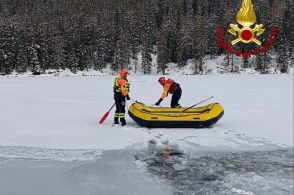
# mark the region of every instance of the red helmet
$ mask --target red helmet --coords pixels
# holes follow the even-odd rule
[[[166,81],[165,77],[160,77],[159,80],[158,80],[161,85],[163,85],[167,82]]]
[[[127,76],[128,72],[127,70],[123,69],[120,71],[120,77],[125,78]]]

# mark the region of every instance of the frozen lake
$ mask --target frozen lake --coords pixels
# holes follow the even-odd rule
[[[147,195],[151,194],[184,195],[188,194],[205,195],[288,195],[293,193],[293,74],[288,75],[206,75],[186,76],[180,75],[171,77],[181,84],[184,93],[179,103],[187,107],[213,95],[214,99],[208,102],[219,102],[224,108],[225,114],[215,126],[203,129],[148,129],[139,126],[127,116],[128,125],[124,127],[112,126],[113,118],[113,110],[103,125],[96,124],[113,103],[112,85],[114,76],[86,77],[0,77],[0,194],[11,195],[71,195],[118,194],[123,195],[136,194]],[[135,76],[128,77],[131,84],[131,98],[143,102],[147,105],[155,104],[163,90],[157,81],[159,76]],[[162,106],[169,106],[170,96],[162,102]]]

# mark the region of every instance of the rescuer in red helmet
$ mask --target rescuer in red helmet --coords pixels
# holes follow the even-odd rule
[[[122,69],[119,74],[119,76],[114,79],[114,88],[113,86],[115,105],[116,103],[116,109],[114,119],[114,124],[119,124],[119,119],[120,121],[122,126],[126,125],[125,114],[125,105],[126,99],[129,100],[130,100],[129,94],[129,84],[127,79],[128,71],[124,69]]]
[[[167,81],[165,77],[160,77],[158,81],[163,87],[163,91],[162,95],[159,100],[154,104],[157,106],[159,106],[161,102],[164,98],[168,96],[168,93],[172,94],[171,105],[172,108],[179,108],[182,106],[178,103],[181,97],[182,91],[182,90],[179,84],[175,82],[175,81],[171,79],[167,79]]]

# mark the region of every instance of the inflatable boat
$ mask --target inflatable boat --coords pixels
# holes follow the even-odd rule
[[[133,120],[140,125],[149,128],[201,128],[208,127],[216,123],[224,114],[224,110],[222,106],[218,103],[211,103],[205,106],[186,109],[187,108],[179,108],[157,107],[153,107],[147,106],[139,102],[137,102],[132,104],[129,108],[128,113]]]

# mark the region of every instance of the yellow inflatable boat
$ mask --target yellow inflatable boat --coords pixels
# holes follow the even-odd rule
[[[151,107],[147,106],[142,103],[137,102],[132,104],[129,108],[128,112],[131,118],[137,123],[142,126],[150,128],[200,128],[207,127],[216,123],[224,114],[224,110],[222,106],[218,103],[211,103],[205,106],[192,108],[186,110],[186,108],[179,108],[157,107]]]

